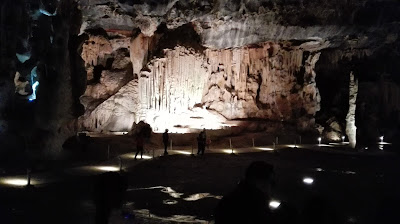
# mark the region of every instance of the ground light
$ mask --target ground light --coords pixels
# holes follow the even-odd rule
[[[236,153],[235,150],[231,149],[226,149],[222,150],[224,153],[231,154],[235,154]]]
[[[275,210],[276,209],[280,206],[281,202],[276,200],[271,200],[269,203],[269,207],[271,210]]]
[[[149,159],[152,159],[152,157],[148,155],[144,155],[143,154],[142,159],[147,159],[145,160]],[[125,158],[127,157],[130,158],[135,158],[135,154],[130,154],[126,156],[122,156]],[[138,156],[136,157],[140,159],[141,158],[139,154]]]
[[[102,171],[106,171],[115,172],[121,170],[117,167],[113,166],[96,166],[95,169]]]
[[[294,148],[301,148],[299,146],[295,144],[296,145],[286,145],[287,147]]]
[[[0,180],[0,183],[7,185],[16,186],[28,186],[28,180],[24,178],[7,178]],[[31,184],[35,184],[35,182],[31,180],[30,182]]]
[[[342,136],[341,139],[342,139],[342,143],[344,143],[345,139],[345,136]]]
[[[255,148],[260,150],[267,151],[273,151],[274,149],[273,148],[263,147],[257,147]]]
[[[380,140],[382,144],[383,143],[384,137],[385,136],[380,136]]]
[[[304,179],[303,177],[303,183],[308,184],[306,185],[310,185],[313,184],[314,180],[314,179],[309,177],[305,177]]]
[[[192,155],[190,154],[192,153],[184,151],[180,150],[172,150],[180,154],[188,155]]]
[[[317,141],[318,139],[318,143],[320,146],[322,138],[321,137],[318,137]]]

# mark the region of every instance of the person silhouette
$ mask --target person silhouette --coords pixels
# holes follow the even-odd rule
[[[135,160],[137,159],[137,155],[138,155],[140,151],[141,155],[141,159],[143,158],[144,142],[144,141],[143,137],[141,133],[139,133],[136,138],[136,146],[137,150],[135,156]]]
[[[197,138],[198,146],[198,150],[197,154],[199,155],[201,155],[199,154],[204,155],[205,147],[205,142],[203,137],[204,135],[203,136],[203,132],[204,131],[200,132]]]
[[[241,224],[245,223],[258,224],[266,224],[271,223],[271,214],[267,204],[270,198],[270,193],[274,175],[273,166],[263,161],[256,161],[251,163],[246,170],[245,179],[238,184],[233,192],[223,197],[217,206],[215,212],[215,224]]]
[[[163,134],[163,139],[164,149],[164,153],[165,155],[168,154],[167,149],[168,148],[169,136],[168,131],[170,130],[166,129],[165,128],[165,132]]]
[[[107,172],[97,176],[95,180],[94,187],[94,200],[96,207],[95,224],[107,224],[110,216],[113,209],[120,208],[122,205],[124,194],[127,188],[127,181],[119,173],[115,172]]]

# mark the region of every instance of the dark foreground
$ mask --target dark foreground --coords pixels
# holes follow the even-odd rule
[[[261,152],[235,155],[223,154],[207,154],[201,157],[194,157],[183,155],[176,155],[158,158],[154,160],[138,161],[136,165],[126,170],[125,174],[129,184],[121,214],[121,210],[115,211],[109,223],[176,223],[186,221],[199,223],[213,220],[213,211],[221,196],[232,190],[241,178],[246,167],[251,161],[262,160],[272,163],[275,167],[277,180],[273,197],[282,202],[296,221],[309,200],[316,197],[321,199],[321,205],[328,209],[328,216],[337,223],[384,223],[400,210],[400,169],[398,156],[385,154],[377,155],[352,155],[311,151],[304,149],[279,149],[279,154],[268,152]],[[60,173],[61,182],[32,188],[0,188],[0,223],[94,223],[95,206],[92,201],[94,177],[78,177]],[[314,178],[314,182],[309,186],[302,181],[306,177]],[[132,214],[136,215],[135,222]]]

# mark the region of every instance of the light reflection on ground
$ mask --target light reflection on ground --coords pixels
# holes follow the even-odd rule
[[[137,216],[142,219],[146,219],[150,218],[152,222],[151,223],[161,223],[168,222],[187,223],[209,223],[208,221],[204,220],[198,219],[194,216],[184,215],[175,215],[168,217],[163,217],[157,216],[151,213],[150,212],[149,210],[145,209],[142,209],[138,210],[134,210],[136,216]],[[144,222],[146,223],[150,223],[151,222]]]
[[[233,153],[234,154],[238,152],[235,150],[229,149],[225,149],[221,151],[228,154],[232,154]]]
[[[179,202],[175,200],[171,200],[167,199],[168,200],[163,200],[163,204],[169,205],[173,205],[178,203]]]
[[[222,199],[222,196],[216,196],[212,195],[209,193],[200,193],[196,194],[193,194],[185,198],[183,198],[183,200],[188,201],[195,201],[206,198],[211,198]]]
[[[2,184],[14,186],[25,186],[29,183],[28,182],[26,178],[2,178],[1,180],[0,178],[0,183]],[[31,182],[29,182],[33,185],[38,183],[37,182],[31,179]]]

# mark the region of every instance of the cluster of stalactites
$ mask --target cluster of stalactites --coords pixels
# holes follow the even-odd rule
[[[82,46],[82,51],[81,56],[84,61],[86,66],[95,66],[98,64],[98,60],[99,58],[103,58],[106,54],[111,54],[113,50],[112,46],[110,42],[107,38],[100,36],[90,36],[88,40],[86,40]]]
[[[141,106],[142,110],[150,110],[161,111],[167,113],[178,114],[191,109],[197,104],[201,103],[204,88],[204,84],[207,76],[207,70],[204,64],[204,57],[191,51],[182,47],[177,47],[173,50],[166,50],[164,58],[152,60],[148,65],[150,71],[142,71],[139,80],[139,90]]]

